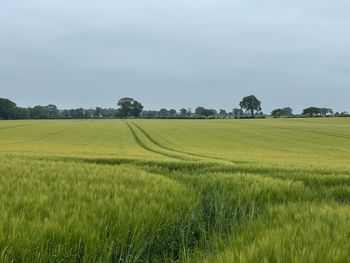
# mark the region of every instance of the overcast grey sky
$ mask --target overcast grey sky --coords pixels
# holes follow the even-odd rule
[[[124,96],[134,97],[142,102],[147,109],[172,108],[204,106],[218,109],[223,108],[228,110],[238,106],[240,99],[246,95],[254,94],[263,101],[263,111],[268,112],[275,107],[290,106],[298,111],[307,106],[326,106],[341,111],[350,109],[350,0],[344,0],[178,0],[0,0],[0,97],[10,98],[22,106],[56,104],[59,108],[72,107],[115,107],[115,100]]]

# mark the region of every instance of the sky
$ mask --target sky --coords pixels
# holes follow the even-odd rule
[[[197,106],[230,110],[238,105],[243,96],[254,94],[261,100],[263,111],[268,112],[275,108],[289,106],[297,113],[307,106],[330,107],[337,111],[350,111],[350,1],[344,0],[183,0],[0,0],[0,97],[9,98],[21,106],[56,104],[59,108],[94,107],[116,107],[116,101],[122,97],[133,97],[142,102],[146,109],[172,108],[179,109],[183,107],[193,109]]]

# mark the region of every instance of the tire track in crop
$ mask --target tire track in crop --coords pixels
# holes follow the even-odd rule
[[[156,150],[146,145],[140,138],[137,134],[133,127],[127,122],[125,122],[129,129],[136,142],[139,146],[147,151],[161,155],[170,158],[184,161],[188,160],[183,157],[176,154],[163,152],[161,151]]]
[[[187,158],[193,158],[194,157],[198,160],[204,159],[212,161],[214,160],[226,163],[227,164],[234,164],[238,163],[236,162],[222,158],[209,156],[205,155],[198,154],[182,151],[173,149],[165,146],[161,144],[153,138],[142,128],[138,125],[134,123],[132,123],[132,125],[139,129],[153,144],[165,150],[179,154],[184,155],[189,157]]]

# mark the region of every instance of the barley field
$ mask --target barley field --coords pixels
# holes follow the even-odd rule
[[[0,262],[350,262],[350,118],[316,118],[310,119],[211,120],[91,120],[0,121]]]

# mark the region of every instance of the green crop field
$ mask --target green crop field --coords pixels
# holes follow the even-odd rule
[[[0,262],[350,262],[350,118],[315,118],[309,119],[213,120],[99,120],[0,121]]]

